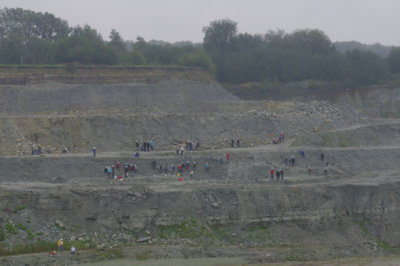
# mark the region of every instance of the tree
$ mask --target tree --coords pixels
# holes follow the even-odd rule
[[[345,56],[347,64],[346,78],[354,84],[361,85],[375,84],[382,80],[387,76],[388,72],[386,65],[383,60],[376,54],[372,52],[368,51],[353,50],[346,52]]]
[[[211,53],[219,52],[224,51],[229,48],[232,40],[236,35],[237,31],[237,23],[229,19],[221,19],[223,20],[218,20],[210,22],[210,25],[203,27],[204,36],[203,41],[203,45],[205,50]]]
[[[16,34],[23,38],[37,38],[45,40],[55,40],[61,36],[66,36],[70,31],[67,21],[55,17],[53,14],[47,13],[36,12],[19,8],[5,8],[0,10],[0,39],[7,38],[11,34]]]
[[[66,40],[66,46],[60,44],[59,48],[63,49],[64,48],[68,50],[64,51],[57,51],[57,53],[67,53],[67,55],[64,62],[78,62],[84,64],[98,64],[111,65],[117,63],[117,57],[115,52],[109,47],[107,47],[100,34],[96,30],[91,28],[91,27],[87,25],[83,27],[78,26],[74,28],[72,33],[70,37]]]
[[[388,66],[391,73],[395,74],[399,74],[400,72],[400,47],[393,47],[391,50],[387,59]]]
[[[215,77],[216,71],[216,67],[211,58],[207,55],[205,51],[201,50],[200,51],[190,52],[184,54],[179,58],[178,63],[180,65],[187,66],[204,68],[205,69],[211,74]]]
[[[21,64],[23,60],[24,49],[22,40],[18,35],[14,34],[9,34],[8,38],[4,38],[0,39],[0,63],[5,64]]]
[[[129,52],[124,54],[121,58],[120,61],[122,64],[131,65],[144,65],[146,64],[146,60],[142,53],[140,51],[136,50]]]
[[[331,42],[329,38],[326,34],[319,30],[313,29],[314,30],[308,29],[300,30],[294,32],[287,37],[290,43],[292,49],[303,51],[309,54],[329,54],[336,50],[335,49]]]
[[[126,52],[126,46],[124,41],[118,32],[114,29],[113,28],[109,36],[110,40],[111,40],[109,44],[111,48],[115,50],[116,53],[121,54]]]

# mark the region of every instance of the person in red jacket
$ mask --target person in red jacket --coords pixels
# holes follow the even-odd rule
[[[274,178],[274,175],[275,171],[271,166],[270,172],[271,176],[271,180],[275,179]]]
[[[226,154],[226,160],[229,161],[230,155],[228,151]]]

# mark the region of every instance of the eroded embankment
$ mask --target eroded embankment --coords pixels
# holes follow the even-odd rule
[[[125,187],[112,185],[108,188],[95,186],[88,187],[47,185],[43,187],[34,186],[14,187],[3,185],[0,194],[1,223],[3,228],[15,226],[16,234],[6,233],[5,237],[10,244],[19,239],[44,240],[54,240],[61,236],[67,239],[79,239],[105,245],[114,245],[118,243],[135,243],[139,241],[158,243],[184,243],[188,241],[202,245],[231,244],[278,247],[290,243],[292,248],[312,249],[319,245],[324,255],[351,254],[367,254],[374,251],[369,242],[381,241],[395,247],[399,246],[399,233],[397,229],[397,222],[400,217],[399,207],[400,197],[398,193],[400,186],[399,180],[393,178],[382,183],[380,179],[368,185],[360,183],[355,184],[269,185],[262,183],[235,183],[229,188],[217,183],[208,183],[203,186],[194,182],[171,183],[172,191],[160,191],[153,189],[151,185],[142,187],[138,186]]]
[[[177,156],[174,151],[142,152],[138,158],[134,157],[134,153],[103,154],[101,153],[94,157],[90,154],[78,155],[71,154],[61,155],[35,155],[0,157],[0,168],[2,169],[1,182],[17,182],[21,181],[40,182],[55,182],[62,183],[70,181],[83,179],[95,182],[106,179],[103,171],[106,166],[115,165],[119,161],[121,165],[120,171],[116,170],[115,175],[123,175],[123,166],[125,162],[138,165],[136,178],[147,180],[152,180],[154,175],[160,177],[164,175],[164,167],[168,166],[168,176],[171,177],[172,164],[176,166],[175,174],[176,176],[178,164],[190,162],[190,170],[194,169],[192,163],[197,162],[194,176],[196,180],[208,179],[225,180],[261,180],[269,178],[269,167],[284,169],[286,179],[293,182],[317,180],[326,178],[323,172],[324,168],[328,170],[327,178],[343,178],[364,177],[367,183],[368,177],[383,175],[394,175],[400,172],[400,166],[392,161],[400,159],[400,148],[396,146],[381,147],[345,148],[332,148],[288,147],[276,145],[268,145],[257,148],[249,148],[188,152],[183,156]],[[291,159],[292,154],[296,160],[295,167],[291,167],[284,163],[285,158]],[[230,152],[230,162],[226,161],[226,152]],[[305,150],[305,158],[299,155],[300,150]],[[190,171],[184,169],[183,174],[188,177]],[[204,167],[207,161],[210,167],[207,172]],[[325,156],[324,161],[319,160],[322,152]],[[307,171],[308,167],[312,167],[312,174]],[[162,166],[162,175],[158,169]]]

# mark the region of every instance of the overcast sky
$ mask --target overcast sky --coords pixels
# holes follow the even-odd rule
[[[302,28],[320,29],[326,33],[332,41],[347,41],[354,40],[369,44],[377,43],[400,46],[400,0],[0,0],[0,7],[19,7],[31,10],[51,13],[68,21],[70,26],[83,25],[87,24],[100,32],[107,41],[111,29],[116,29],[125,40],[135,40],[139,35],[147,41],[152,39],[172,42],[188,40],[195,42],[201,42],[203,37],[202,28],[214,20],[225,18],[238,22],[238,32],[257,33],[265,33],[269,30],[283,29],[287,32]]]

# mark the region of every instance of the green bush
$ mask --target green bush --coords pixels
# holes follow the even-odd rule
[[[26,231],[27,227],[26,229],[26,226],[20,223],[19,223],[17,224],[16,224],[15,228],[19,230]]]
[[[19,211],[26,209],[26,206],[20,205],[22,206],[17,206],[15,209],[16,212]]]
[[[39,241],[35,242],[27,242],[19,244],[12,248],[0,247],[0,256],[19,255],[17,254],[31,253],[46,252],[54,250],[58,249],[57,248],[57,244],[52,242],[46,241]]]
[[[18,232],[16,228],[13,224],[9,223],[5,225],[5,228],[8,234],[17,234]]]
[[[5,233],[3,229],[1,227],[0,229],[0,242],[5,240]]]

